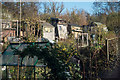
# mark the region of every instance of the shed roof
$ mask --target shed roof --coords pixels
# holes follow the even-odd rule
[[[100,22],[92,22],[87,26],[90,27],[101,26],[101,25],[104,26],[106,26]]]
[[[103,24],[99,22],[98,22],[93,22],[99,26]]]
[[[80,25],[74,24],[67,24],[69,25],[77,27],[82,27]]]
[[[52,20],[59,20],[66,21],[64,19],[60,18],[55,18],[51,17]]]
[[[5,19],[0,19],[2,22],[2,23],[11,22],[17,22],[19,20],[15,20]]]
[[[42,23],[43,27],[45,26],[48,27],[55,27],[53,26],[49,23],[45,22]]]

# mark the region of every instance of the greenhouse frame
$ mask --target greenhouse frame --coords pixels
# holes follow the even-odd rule
[[[41,78],[41,80],[43,76],[41,74],[42,72],[46,72],[47,67],[43,61],[44,60],[37,60],[39,59],[35,56],[32,58],[28,56],[26,56],[23,60],[18,56],[20,55],[15,55],[14,52],[15,51],[11,48],[15,48],[21,51],[29,45],[33,45],[36,44],[40,46],[45,46],[47,43],[49,46],[53,46],[48,42],[28,42],[30,43],[26,42],[28,43],[10,43],[6,49],[4,51],[0,57],[1,60],[2,58],[2,63],[1,61],[0,65],[2,68],[2,79],[11,79],[13,78],[14,80],[23,79],[28,78],[26,79],[31,79],[33,80],[34,77],[34,80],[37,78]],[[22,66],[21,63],[21,59],[22,61]]]

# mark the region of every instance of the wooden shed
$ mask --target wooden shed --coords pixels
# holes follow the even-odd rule
[[[42,23],[43,31],[43,38],[46,38],[51,41],[52,39],[52,41],[55,40],[55,27],[50,24],[51,23],[44,22]]]

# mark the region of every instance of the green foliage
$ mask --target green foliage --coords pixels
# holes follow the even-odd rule
[[[84,58],[84,56],[81,57],[81,55],[79,54],[76,47],[77,47],[76,44],[75,40],[73,38],[69,38],[71,39],[68,39],[65,41],[58,42],[58,45],[55,46],[56,49],[54,50],[57,50],[58,59],[59,57],[61,61],[62,62],[68,66],[67,71],[68,72],[69,72],[71,77],[69,78],[73,80],[76,79],[76,80],[81,79],[83,78],[83,74],[82,76],[81,74],[82,70],[81,72],[80,62],[79,64],[77,59],[75,60],[73,59],[76,59],[72,57],[77,56],[79,59],[80,57],[81,63],[82,61],[82,59],[81,58]]]
[[[106,38],[109,39],[116,37],[116,35],[114,31],[108,31],[106,35]]]
[[[22,51],[20,51],[16,49],[14,49],[15,55],[20,55],[21,58],[25,58],[23,57],[28,56],[32,57],[37,56],[39,61],[41,58],[46,66],[47,66],[46,69],[41,69],[42,70],[37,69],[37,76],[41,78],[42,75],[43,77],[42,79],[52,80],[56,80],[56,79],[60,80],[62,79],[67,80],[65,79],[69,78],[73,80],[83,79],[84,77],[88,79],[96,79],[103,75],[105,71],[109,69],[109,70],[113,70],[113,68],[116,63],[115,62],[117,58],[116,56],[117,55],[111,54],[115,52],[112,52],[110,55],[110,59],[109,64],[107,64],[107,60],[105,50],[106,52],[106,50],[105,46],[97,45],[95,45],[91,47],[81,48],[80,50],[76,50],[76,43],[74,39],[69,39],[65,41],[61,41],[56,44],[52,47],[51,47],[48,42],[45,46],[40,47],[39,45],[34,44],[30,45]],[[77,57],[76,60],[77,60],[76,62],[73,58],[73,56]],[[85,70],[85,76],[84,74],[80,74],[84,72],[84,68]],[[30,75],[34,75],[31,72],[28,73],[31,73]],[[30,74],[26,74],[26,79],[28,75]],[[80,64],[79,62],[78,60],[80,60]],[[31,70],[29,71],[32,71],[32,67]],[[45,72],[44,70],[45,70],[47,71]],[[114,62],[115,64],[113,64]],[[109,65],[111,66],[108,66]]]
[[[75,79],[82,79],[81,71],[80,67],[80,63],[77,62],[72,59],[73,56],[79,56],[78,52],[75,47],[76,47],[75,43],[76,44],[75,40],[71,39],[70,41],[69,39],[64,42],[58,42],[58,44],[55,44],[54,47],[51,47],[49,44],[49,43],[44,46],[41,47],[35,44],[27,46],[28,47],[23,50],[24,51],[20,51],[16,49],[14,49],[15,56],[16,55],[20,55],[20,56],[22,59],[23,60],[25,56],[29,56],[32,57],[37,56],[39,61],[40,60],[42,59],[44,63],[45,63],[48,68],[48,69],[47,73],[42,73],[43,77],[48,80],[49,79],[56,80],[56,79],[60,80],[64,79],[65,80],[68,78]],[[22,61],[21,64],[22,66]],[[82,55],[81,57],[83,57]]]
[[[9,44],[9,42],[5,42],[2,47],[2,51],[4,51],[7,47]]]
[[[49,74],[45,74],[44,78],[45,76],[45,79],[49,80],[47,79],[57,80],[55,79],[63,80],[61,79],[66,80],[67,78],[67,74],[65,72],[66,68],[65,70],[66,65],[62,63],[61,64],[58,58],[56,58],[56,57],[53,52],[54,52],[54,48],[53,50],[49,45],[47,45],[43,47],[41,47],[37,45],[30,45],[22,51],[20,51],[16,49],[14,50],[15,54],[16,55],[20,55],[21,58],[25,58],[23,57],[28,56],[32,57],[37,56],[38,57],[38,61],[39,60],[43,59],[44,63],[46,63],[47,67],[51,69],[48,73]],[[22,62],[21,63],[22,65]]]
[[[110,31],[114,31],[117,35],[119,31],[120,32],[119,22],[118,22],[120,18],[120,17],[119,13],[120,15],[119,7],[119,2],[94,2],[93,4],[94,8],[93,6],[94,12],[94,16],[90,16],[94,19],[91,20],[96,21],[106,24],[109,30]]]
[[[115,31],[116,33],[119,29],[118,24],[119,24],[118,20],[120,15],[117,14],[119,13],[112,13],[108,15],[106,23],[108,27],[108,29],[111,31]]]

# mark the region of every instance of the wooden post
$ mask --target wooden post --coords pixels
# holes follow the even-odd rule
[[[82,47],[83,45],[84,39],[83,34],[82,32]]]
[[[8,79],[8,74],[7,71],[8,73],[7,69],[7,65],[6,67],[6,80]]]
[[[20,38],[21,36],[21,9],[22,11],[21,6],[21,0],[20,1]]]
[[[120,37],[118,37],[118,57],[120,57]],[[118,58],[119,59],[119,58]]]
[[[17,38],[18,36],[18,19],[17,21]]]
[[[83,61],[83,76],[84,80],[85,80],[85,65]]]
[[[77,41],[77,50],[78,50],[78,41]],[[78,40],[78,39],[77,39]]]
[[[96,76],[98,79],[97,67],[97,58],[95,54],[95,60],[96,58],[95,65],[96,72]],[[99,51],[98,50],[98,52],[99,52]]]
[[[92,74],[91,76],[92,71],[91,62],[91,52],[90,55],[90,70],[89,77],[90,75],[90,80],[92,80]]]
[[[88,45],[88,32],[87,34],[87,47]]]
[[[117,62],[115,64],[116,66],[118,61],[119,63],[119,48],[118,50],[119,44],[118,39],[120,38],[116,38],[116,52]]]
[[[20,76],[19,71],[20,73],[19,68],[19,54],[18,56],[18,67],[17,76],[17,80],[20,80]]]
[[[78,51],[79,42],[79,38],[77,33],[77,49]]]
[[[118,38],[116,38],[116,54],[118,57],[118,49],[119,51],[118,47],[119,43],[118,42]]]
[[[34,80],[35,80],[35,65],[34,67]]]
[[[106,48],[107,60],[106,67],[109,68],[109,48],[108,39],[106,39]],[[107,69],[107,71],[108,71],[108,70]]]
[[[78,45],[79,47],[79,38],[77,33],[77,37]]]
[[[109,46],[107,38],[106,41],[106,49],[107,57],[107,61],[109,61]]]

